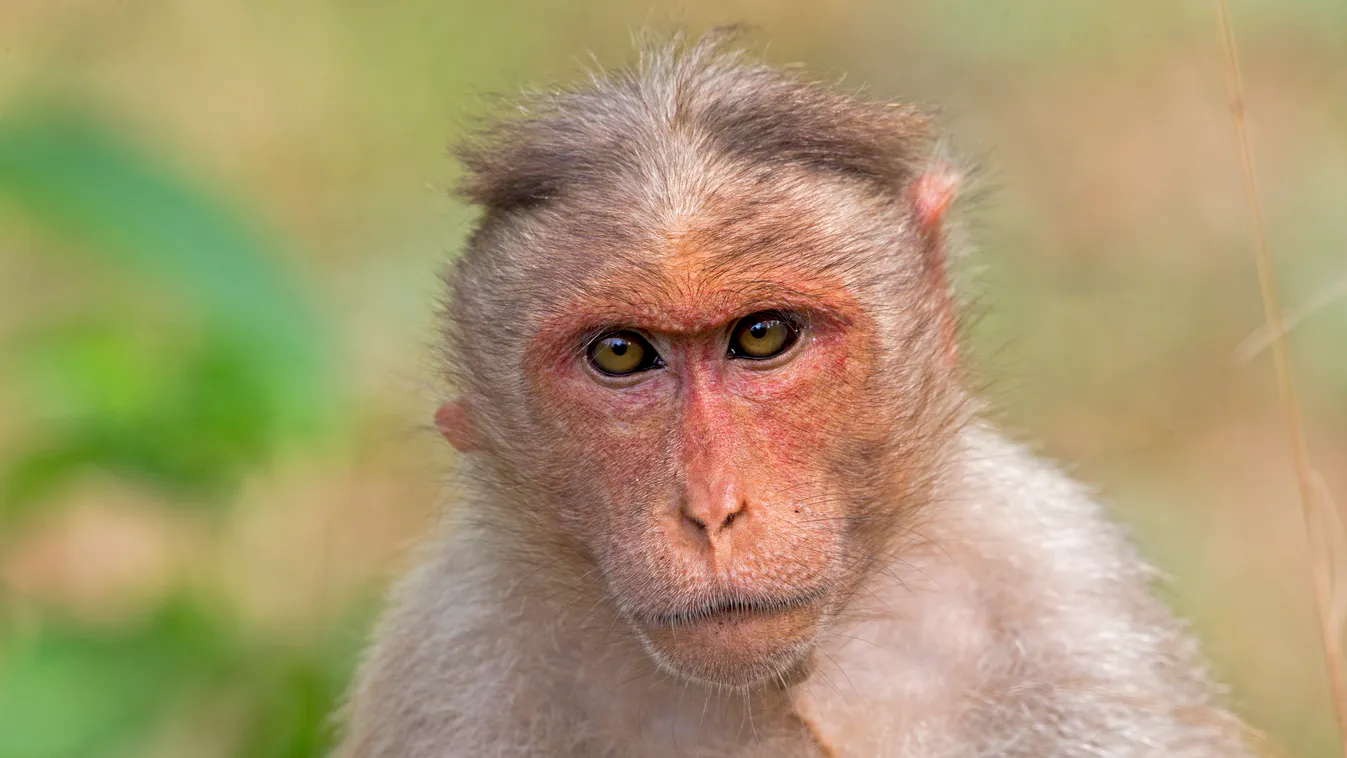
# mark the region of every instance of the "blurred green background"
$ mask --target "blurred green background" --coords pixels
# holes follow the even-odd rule
[[[1238,709],[1293,756],[1336,755],[1309,590],[1309,565],[1267,351],[1256,351],[1261,315],[1214,8],[1210,2],[1105,3],[1074,0],[877,0],[622,2],[260,0],[0,0],[0,758],[320,757],[332,741],[330,717],[386,583],[436,509],[451,457],[426,424],[439,394],[433,360],[436,272],[455,252],[473,217],[447,195],[457,169],[444,150],[499,93],[575,77],[592,53],[609,64],[628,60],[630,31],[746,21],[759,29],[747,39],[775,62],[796,62],[879,96],[939,105],[957,151],[982,161],[961,269],[977,291],[972,356],[1006,426],[1102,489],[1170,580],[1163,591],[1192,620]],[[1344,0],[1234,1],[1233,9],[1271,230],[1316,463],[1339,502],[1347,502],[1347,10]]]

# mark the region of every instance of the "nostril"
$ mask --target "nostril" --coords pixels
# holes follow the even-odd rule
[[[742,509],[740,509],[727,515],[719,528],[723,530],[731,526],[731,525],[742,512]]]
[[[727,529],[742,515],[747,511],[747,503],[741,500],[737,503],[737,507],[726,515],[719,526],[717,532]]]

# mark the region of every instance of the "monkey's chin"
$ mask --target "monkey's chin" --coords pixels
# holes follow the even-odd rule
[[[718,687],[743,688],[766,682],[787,683],[799,678],[808,664],[814,640],[822,624],[822,611],[817,604],[811,603],[775,610],[744,608],[713,608],[672,619],[668,617],[636,625],[650,656],[662,668],[677,677]]]

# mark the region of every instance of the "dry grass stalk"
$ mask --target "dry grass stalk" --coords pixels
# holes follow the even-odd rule
[[[1282,409],[1288,433],[1312,564],[1316,605],[1333,706],[1343,755],[1347,758],[1347,680],[1344,673],[1342,639],[1344,603],[1342,599],[1343,533],[1339,516],[1318,474],[1311,468],[1300,405],[1287,344],[1285,319],[1279,302],[1245,112],[1244,90],[1227,0],[1216,0],[1224,47],[1231,108],[1238,141],[1243,172],[1243,182],[1255,244],[1255,258],[1262,301]]]
[[[1341,299],[1347,298],[1347,276],[1325,288],[1300,306],[1284,314],[1284,324],[1286,332],[1294,329],[1298,324]],[[1235,352],[1237,360],[1242,363],[1250,361],[1269,348],[1272,341],[1272,334],[1265,324],[1242,342]]]

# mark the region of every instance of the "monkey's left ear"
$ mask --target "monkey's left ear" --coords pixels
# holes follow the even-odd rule
[[[944,215],[957,195],[962,176],[953,165],[942,159],[937,159],[930,164],[923,173],[916,178],[909,191],[918,222],[924,234],[937,236],[941,234]]]
[[[468,452],[478,449],[477,433],[462,399],[443,403],[435,412],[434,423],[440,434],[459,452]]]
[[[956,363],[958,355],[956,317],[946,269],[948,262],[945,248],[944,219],[958,192],[962,175],[948,160],[936,159],[913,181],[908,191],[919,233],[923,242],[925,261],[933,291],[942,312],[941,336],[949,359]]]

